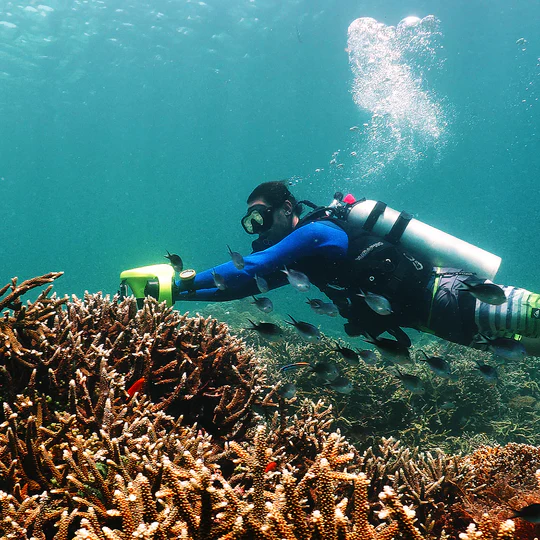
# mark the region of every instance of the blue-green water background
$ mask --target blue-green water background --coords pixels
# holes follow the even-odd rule
[[[178,1],[45,1],[41,3],[0,3],[0,43],[0,285],[17,275],[20,280],[52,271],[66,272],[54,287],[58,293],[82,295],[84,291],[115,293],[120,270],[162,262],[166,250],[181,254],[188,266],[203,269],[227,260],[226,243],[246,254],[250,241],[239,225],[248,193],[259,181],[293,177],[297,195],[326,203],[336,189],[387,202],[390,206],[415,213],[419,219],[500,255],[504,259],[497,281],[540,291],[539,187],[540,53],[540,2],[466,1],[238,0]],[[371,17],[392,26],[408,15],[432,15],[440,20],[443,66],[429,81],[449,119],[443,146],[411,166],[405,158],[366,180],[358,177],[352,158],[339,170],[328,166],[334,151],[362,151],[362,133],[348,130],[367,121],[370,115],[352,102],[353,77],[346,54],[348,25],[357,17]],[[515,43],[524,37],[526,46]]]

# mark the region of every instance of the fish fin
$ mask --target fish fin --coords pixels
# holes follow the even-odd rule
[[[298,324],[298,321],[293,318],[289,313],[288,315],[293,322],[292,323],[288,323],[294,325]],[[286,320],[285,322],[287,322]]]
[[[364,341],[372,344],[377,345],[378,341],[378,339],[371,334],[370,333],[366,333],[366,335],[364,338],[360,338]]]
[[[247,330],[256,329],[257,327],[257,326],[251,319],[247,318],[248,321],[252,324],[252,328],[248,328]]]
[[[428,357],[429,358],[427,354],[422,350],[420,348],[419,352],[421,352],[424,356],[425,358],[424,359],[420,358],[421,361],[427,361]]]

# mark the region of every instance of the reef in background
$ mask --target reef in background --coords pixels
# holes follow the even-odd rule
[[[331,406],[305,399],[294,407],[277,394],[265,366],[241,340],[231,336],[225,324],[206,318],[183,316],[149,298],[139,312],[134,301],[86,294],[84,300],[50,297],[50,284],[35,301],[24,304],[19,297],[31,289],[51,282],[61,274],[50,274],[19,284],[14,280],[0,291],[0,393],[3,403],[0,431],[0,533],[3,538],[63,540],[69,538],[101,540],[137,538],[337,540],[402,538],[406,539],[467,538],[533,538],[539,536],[538,527],[522,520],[509,520],[511,509],[539,501],[540,448],[523,444],[483,447],[468,456],[451,455],[437,449],[425,453],[383,436],[361,453],[339,433]]]

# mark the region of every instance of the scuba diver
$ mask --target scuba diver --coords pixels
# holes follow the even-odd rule
[[[258,236],[252,244],[252,254],[196,274],[191,270],[180,272],[180,278],[169,285],[172,301],[226,301],[259,294],[260,277],[270,290],[292,282],[289,274],[306,277],[337,306],[340,315],[347,320],[344,327],[349,336],[362,336],[376,345],[382,344],[381,335],[386,331],[407,348],[412,344],[403,327],[430,333],[458,344],[494,350],[500,347],[525,354],[540,354],[540,295],[515,287],[501,287],[491,283],[499,267],[500,258],[421,222],[404,212],[399,213],[380,202],[361,200],[337,192],[331,205],[320,207],[308,201],[297,201],[284,181],[271,181],[258,185],[247,198],[248,210],[240,222],[247,233]],[[304,205],[312,210],[302,217]],[[172,282],[170,274],[160,281]]]

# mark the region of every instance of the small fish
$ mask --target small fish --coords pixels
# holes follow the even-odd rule
[[[362,291],[356,295],[364,298],[368,306],[375,312],[380,315],[389,315],[393,313],[390,302],[384,297],[380,295],[373,293],[369,292],[365,293]]]
[[[357,349],[358,353],[358,354],[363,360],[366,364],[373,365],[378,361],[378,358],[375,352],[371,350],[367,349],[363,350]]]
[[[525,38],[521,37],[522,38],[518,38],[515,43],[519,45],[523,45],[527,44],[527,40]]]
[[[227,245],[228,250],[232,261],[236,269],[241,270],[245,267],[245,262],[243,257],[239,252],[233,251],[231,249],[229,245]]]
[[[142,377],[133,383],[127,391],[128,395],[132,397],[136,394],[134,393],[140,392],[144,385],[146,381],[144,377]]]
[[[400,372],[396,367],[398,373],[398,377],[401,381],[404,387],[411,392],[415,394],[421,395],[425,393],[425,388],[423,383],[421,379],[417,376]]]
[[[319,378],[324,380],[330,382],[336,379],[339,375],[339,371],[336,365],[331,362],[321,361],[311,366],[311,371],[316,374]]]
[[[288,371],[292,369],[295,369],[303,367],[311,367],[311,364],[308,362],[298,362],[290,364],[281,367],[278,372],[284,372]]]
[[[252,326],[252,327],[247,330],[253,330],[257,332],[261,337],[265,338],[270,341],[276,341],[281,339],[283,335],[283,330],[277,325],[273,323],[261,322],[258,324],[254,323],[252,320],[248,319]]]
[[[180,256],[176,254],[171,254],[167,250],[167,255],[165,256],[170,262],[176,272],[180,272],[183,270],[184,266],[183,267],[183,262]]]
[[[269,287],[267,281],[263,278],[255,274],[255,280],[258,288],[260,292],[264,294],[265,293],[269,291]]]
[[[358,131],[359,129],[359,127],[355,125],[355,126],[350,127],[349,130],[350,131]],[[349,52],[348,49],[345,49],[345,52]]]
[[[339,312],[337,306],[332,302],[325,302],[319,299],[307,299],[307,304],[309,304],[313,311],[319,315],[326,315],[332,317],[338,316]]]
[[[225,290],[227,287],[225,280],[223,276],[215,272],[214,268],[212,272],[213,279],[216,287],[220,290]]]
[[[332,350],[341,354],[344,359],[352,366],[358,365],[359,361],[359,356],[358,352],[357,352],[352,349],[345,347],[340,346],[337,342],[335,344],[336,348]]]
[[[335,391],[342,394],[350,394],[353,389],[353,385],[351,381],[347,378],[342,376],[338,376],[332,381],[326,384]]]
[[[283,321],[295,327],[299,334],[304,338],[309,341],[317,341],[321,339],[321,334],[318,328],[311,324],[303,321],[296,321],[289,313],[288,317],[289,316],[292,322]]]
[[[498,373],[495,367],[477,362],[475,368],[479,370],[484,379],[489,382],[496,382],[498,379]]]
[[[309,304],[313,311],[318,314],[321,315],[323,314],[322,309],[322,307],[324,303],[322,300],[318,299],[309,299],[309,297],[305,303]]]
[[[491,338],[484,335],[480,335],[479,339],[476,340],[476,343],[482,345],[486,345],[488,350],[497,356],[510,361],[518,361],[523,359],[528,355],[525,348],[521,341],[509,338]]]
[[[277,466],[277,462],[273,461],[272,461],[268,463],[265,468],[265,473],[267,473],[273,471]]]
[[[280,396],[285,399],[292,399],[296,394],[296,386],[292,383],[289,382],[280,387],[277,392],[279,396]]]
[[[511,518],[520,518],[531,523],[536,524],[540,523],[540,503],[533,503],[518,510],[514,510],[514,514]]]
[[[322,302],[321,306],[320,307],[320,311],[322,315],[326,315],[330,317],[336,317],[339,313],[338,307],[332,302]]]
[[[428,356],[423,350],[419,351],[424,355],[424,359],[420,359],[428,364],[429,368],[437,375],[443,378],[451,378],[451,369],[449,364],[444,358],[436,356]]]
[[[306,292],[310,287],[310,282],[308,277],[304,273],[294,270],[288,270],[286,266],[282,271],[287,275],[287,278],[290,284],[298,290],[302,292]]]
[[[500,305],[506,302],[507,299],[503,289],[498,285],[491,283],[477,283],[473,284],[466,282],[462,282],[458,289],[469,292],[476,298],[482,302],[492,305]]]
[[[456,408],[456,404],[454,402],[446,401],[440,407],[440,409],[447,410],[452,410]]]
[[[369,336],[363,340],[376,346],[384,356],[390,359],[394,363],[403,365],[412,363],[408,347],[399,341],[385,338],[377,338]]]
[[[258,309],[264,313],[269,313],[273,311],[273,304],[271,300],[269,298],[265,297],[255,298],[257,297],[253,296],[254,302],[252,302]]]

